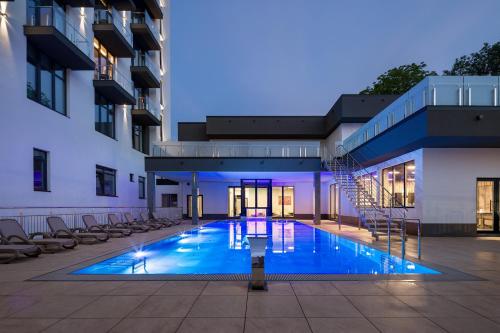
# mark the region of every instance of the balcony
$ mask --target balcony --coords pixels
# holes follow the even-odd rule
[[[136,52],[136,56],[132,59],[131,68],[131,75],[133,80],[136,87],[145,88],[160,88],[160,70],[158,64],[157,65],[149,55],[140,52]]]
[[[133,11],[137,9],[133,0],[110,0],[109,3],[110,4],[116,9],[122,11]]]
[[[134,106],[132,110],[132,121],[136,124],[146,126],[161,126],[161,117],[159,112],[153,105],[150,100],[147,96],[137,96],[137,102]]]
[[[112,65],[105,65],[95,68],[93,84],[96,92],[115,104],[135,105],[136,101],[133,95],[133,83],[129,80]]]
[[[106,9],[95,9],[94,14],[94,21],[93,26],[94,36],[114,55],[118,57],[130,58],[133,57],[134,53],[132,46],[132,36],[129,25],[125,21],[125,20],[117,15],[114,15]]]
[[[72,7],[94,7],[95,5],[95,0],[64,0],[60,1],[62,4],[71,6]]]
[[[162,19],[163,15],[161,7],[160,0],[134,0],[136,7],[137,11],[142,11],[147,10],[153,19]]]
[[[54,2],[54,6],[28,6],[27,11],[27,22],[23,29],[28,42],[35,46],[52,59],[65,68],[76,70],[90,70],[94,69],[95,65],[92,59],[92,44],[90,38],[86,36],[84,31],[76,27],[68,21],[64,10]]]
[[[160,35],[153,21],[150,17],[147,12],[133,12],[132,17],[131,30],[133,34],[134,48],[144,50],[142,51],[153,50],[161,50],[160,41]]]

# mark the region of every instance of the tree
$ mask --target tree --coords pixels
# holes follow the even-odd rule
[[[419,64],[413,63],[408,65],[404,65],[390,69],[381,75],[377,77],[377,81],[373,82],[371,87],[368,87],[364,90],[359,93],[361,94],[373,95],[380,94],[403,94],[427,76],[432,75],[437,75],[437,73],[433,71],[427,71],[426,69],[427,65],[423,62]]]
[[[456,59],[451,69],[444,71],[444,75],[500,75],[500,41],[491,45],[485,42],[482,48],[477,52],[471,53],[470,55],[461,57]]]

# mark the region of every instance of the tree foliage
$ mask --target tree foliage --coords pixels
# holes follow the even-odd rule
[[[428,75],[437,75],[437,72],[426,70],[427,65],[423,62],[418,64],[414,63],[408,65],[404,65],[390,69],[376,78],[378,79],[369,87],[360,92],[360,94],[374,95],[379,94],[403,94]]]
[[[470,55],[461,57],[456,59],[451,69],[444,71],[444,75],[500,75],[500,41],[491,45],[487,43],[484,43],[482,48],[477,52],[471,53]]]

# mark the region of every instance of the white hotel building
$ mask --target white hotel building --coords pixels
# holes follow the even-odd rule
[[[325,116],[283,116],[208,117],[204,123],[178,123],[178,141],[170,140],[169,21],[169,4],[167,0],[30,0],[26,1],[0,1],[0,93],[2,104],[0,108],[0,216],[13,216],[20,219],[30,216],[150,209],[170,214],[178,210],[187,217],[213,219],[257,217],[324,220],[367,227],[378,236],[389,221],[400,228],[405,220],[407,232],[413,233],[420,221],[423,235],[473,235],[477,232],[500,232],[500,136],[499,77],[429,77],[401,96],[342,95]]]

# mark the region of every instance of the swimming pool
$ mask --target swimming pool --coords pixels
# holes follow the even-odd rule
[[[70,273],[76,275],[113,275],[182,274],[247,274],[251,272],[251,259],[247,235],[268,236],[265,261],[267,274],[440,274],[440,272],[416,263],[393,256],[376,249],[295,221],[274,221],[257,220],[253,221],[218,221],[159,241],[94,264]]]

